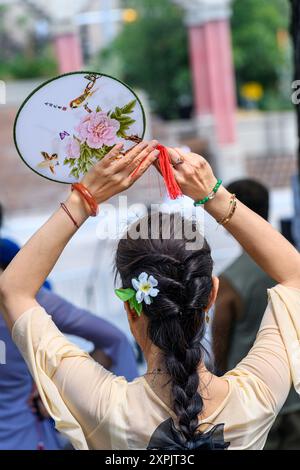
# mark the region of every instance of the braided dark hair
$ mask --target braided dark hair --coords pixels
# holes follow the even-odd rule
[[[148,334],[150,339],[162,352],[166,370],[170,377],[172,390],[173,409],[178,419],[178,428],[187,440],[192,440],[198,428],[198,416],[203,407],[203,402],[199,392],[199,378],[198,367],[202,359],[202,350],[201,341],[204,335],[205,327],[205,314],[204,309],[208,305],[210,293],[212,289],[212,269],[213,265],[210,248],[205,239],[201,238],[202,244],[195,249],[187,249],[186,243],[192,241],[185,236],[178,236],[178,232],[183,232],[196,233],[196,226],[194,222],[184,219],[176,214],[171,215],[167,214],[170,230],[168,238],[163,237],[165,214],[157,213],[146,217],[132,225],[125,237],[120,240],[116,255],[116,268],[120,276],[124,288],[131,287],[131,279],[138,276],[143,271],[153,275],[158,280],[159,294],[150,305],[143,304],[143,312],[149,318]]]

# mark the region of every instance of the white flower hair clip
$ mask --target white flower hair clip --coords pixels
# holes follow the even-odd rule
[[[155,287],[158,285],[158,281],[151,275],[143,272],[138,276],[138,279],[134,278],[131,281],[134,289],[130,288],[123,289],[123,288],[114,290],[116,294],[123,302],[127,301],[129,302],[130,308],[135,310],[138,316],[140,316],[142,311],[142,304],[143,300],[148,306],[153,302],[152,298],[158,296],[159,290]]]

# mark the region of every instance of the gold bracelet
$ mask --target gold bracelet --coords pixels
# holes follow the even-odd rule
[[[225,225],[230,221],[234,214],[236,210],[237,204],[236,194],[232,194],[230,199],[229,208],[228,212],[222,220],[218,221],[219,224],[224,226]]]

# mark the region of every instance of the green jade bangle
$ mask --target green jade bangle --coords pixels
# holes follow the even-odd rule
[[[214,199],[218,190],[222,183],[222,180],[220,179],[219,178],[214,188],[213,189],[206,197],[199,201],[193,203],[195,207],[202,205],[203,205],[206,203],[210,200]]]

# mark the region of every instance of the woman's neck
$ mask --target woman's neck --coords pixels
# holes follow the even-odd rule
[[[199,381],[199,387],[198,391],[202,397],[203,403],[203,408],[199,418],[204,419],[211,415],[225,398],[229,392],[229,386],[227,381],[214,375],[209,370],[208,371],[203,361],[198,365]],[[171,389],[171,382],[164,363],[161,351],[156,348],[147,355],[145,354],[147,365],[147,371],[144,375],[144,377],[150,387],[157,396],[172,410],[173,404]]]
[[[145,348],[143,351],[147,365],[147,374],[152,373],[156,371],[167,373],[163,357],[163,354],[159,348],[152,344],[149,348]],[[202,360],[198,367],[198,371],[201,376],[201,379],[206,382],[205,378],[207,377],[211,380],[212,373],[208,371],[203,361]]]
[[[147,372],[148,374],[158,370],[163,371],[161,372],[166,372],[166,369],[163,358],[163,355],[159,348],[157,347],[152,343],[150,347],[143,349],[144,356],[147,364]]]
[[[144,376],[145,379],[154,392],[168,407],[172,409],[171,384],[170,377],[167,373],[162,354],[160,350],[153,345],[148,351],[144,351],[145,358],[147,363],[147,370]],[[226,382],[213,375],[205,366],[204,362],[201,362],[198,367],[199,379],[199,392],[202,397],[204,404],[202,412],[202,417],[209,416],[224,398],[228,392],[228,386]]]

